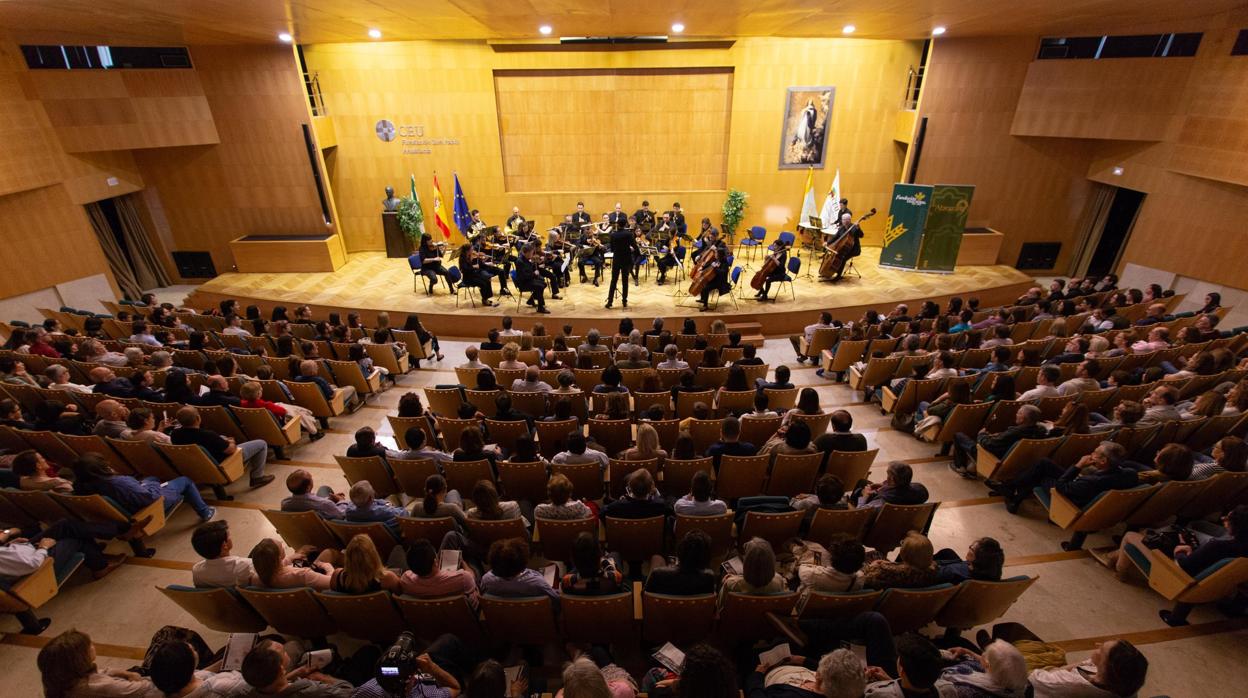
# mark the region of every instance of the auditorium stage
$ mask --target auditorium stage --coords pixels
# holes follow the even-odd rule
[[[580,283],[574,267],[572,287],[563,291],[563,300],[547,302],[552,315],[536,315],[531,308],[504,297],[498,307],[473,309],[465,298],[459,308],[440,282],[430,297],[421,289],[413,293],[412,273],[405,259],[386,258],[382,252],[355,253],[337,272],[281,273],[225,273],[203,284],[189,296],[192,307],[209,307],[226,298],[236,298],[244,305],[260,305],[266,316],[274,306],[311,305],[317,318],[330,311],[361,310],[367,324],[375,311],[389,311],[395,324],[402,326],[403,314],[418,313],[428,329],[448,337],[478,337],[497,325],[499,316],[512,313],[519,328],[540,321],[554,334],[563,323],[572,322],[579,333],[592,324],[614,331],[615,319],[630,317],[646,328],[654,315],[667,318],[719,316],[727,323],[759,323],[763,335],[789,335],[814,321],[816,312],[830,309],[838,320],[858,319],[869,306],[885,311],[902,302],[912,304],[932,297],[942,302],[952,296],[978,296],[985,307],[1009,302],[1021,295],[1034,281],[1027,274],[1005,265],[959,267],[954,274],[929,274],[879,268],[879,247],[866,247],[855,265],[862,278],[851,276],[833,285],[800,275],[794,282],[792,295],[786,285],[777,302],[756,302],[748,281],[762,260],[741,260],[743,293],[735,307],[730,297],[721,298],[717,311],[702,313],[691,297],[673,297],[674,285],[658,286],[643,273],[640,287],[630,287],[629,308],[622,308],[618,297],[613,310],[604,309],[608,289],[609,269],[600,287]],[[686,292],[690,283],[685,279],[678,287]]]

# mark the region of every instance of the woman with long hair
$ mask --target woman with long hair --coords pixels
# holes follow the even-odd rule
[[[322,552],[315,561],[309,561],[299,556],[288,556],[283,542],[275,539],[267,538],[257,543],[248,554],[261,587],[271,589],[281,589],[307,587],[320,591],[330,590],[333,568],[329,561],[337,558],[336,552],[328,549]]]
[[[426,479],[423,499],[412,508],[412,516],[416,518],[435,518],[450,517],[459,525],[465,524],[467,519],[463,506],[462,499],[458,491],[449,489],[445,479],[441,474],[430,474]]]
[[[662,465],[667,456],[666,451],[661,448],[658,432],[651,424],[643,423],[638,426],[635,446],[622,452],[619,456],[621,460],[630,461],[643,461],[657,458]]]
[[[472,501],[474,506],[467,511],[467,519],[472,520],[502,520],[519,518],[523,520],[526,527],[530,524],[522,514],[518,502],[510,500],[501,500],[494,483],[488,480],[479,480],[472,490]]]
[[[403,329],[406,331],[415,332],[419,341],[422,346],[428,344],[438,361],[443,361],[444,356],[440,351],[440,347],[438,337],[426,329],[421,322],[417,314],[413,313],[407,315]],[[413,366],[419,367],[419,360],[413,360]]]
[[[354,536],[349,542],[343,553],[343,566],[335,570],[331,579],[330,588],[334,591],[350,594],[366,594],[384,590],[394,593],[398,593],[400,586],[399,576],[385,567],[374,542],[368,535],[360,533]]]

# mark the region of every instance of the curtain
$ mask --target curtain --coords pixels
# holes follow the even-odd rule
[[[127,248],[135,277],[141,288],[146,289],[168,286],[171,281],[152,244],[149,236],[143,225],[133,202],[134,194],[113,199],[122,228],[122,236]]]
[[[127,259],[125,254],[116,241],[108,221],[98,203],[93,202],[85,206],[92,226],[116,281],[121,289],[124,296],[134,301],[141,297],[143,287],[136,278]]]

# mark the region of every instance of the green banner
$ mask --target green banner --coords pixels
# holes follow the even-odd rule
[[[956,263],[974,190],[974,185],[949,185],[937,184],[933,189],[917,267],[921,271],[952,273]]]
[[[884,243],[880,260],[880,266],[912,270],[916,268],[933,187],[929,185],[915,185],[898,183],[894,185],[888,217],[885,222]]]

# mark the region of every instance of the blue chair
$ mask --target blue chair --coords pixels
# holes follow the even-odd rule
[[[414,252],[408,259],[409,265],[412,271],[414,285],[413,292],[416,292],[420,286],[420,281],[423,277],[422,270],[422,259],[419,252]],[[426,288],[426,295],[432,295],[432,286],[430,283]]]
[[[751,251],[756,253],[757,248],[761,247],[765,238],[767,233],[766,229],[760,226],[754,226],[749,229],[748,233],[748,237],[740,241],[738,245],[750,248]]]
[[[795,245],[796,238],[794,233],[785,231],[779,234],[778,239],[783,242],[791,248]]]
[[[478,289],[473,286],[466,286],[462,283],[463,275],[457,265],[451,265],[448,269],[448,280],[455,285],[456,291],[456,307],[459,307],[461,295],[466,295],[474,309],[476,307],[476,303],[473,297],[474,292],[479,293]]]
[[[777,299],[781,292],[783,285],[788,284],[790,288],[792,298],[795,302],[795,290],[793,284],[793,280],[798,276],[801,266],[801,258],[794,256],[790,256],[787,265],[787,274],[780,282],[775,295],[772,299],[773,301]]]

